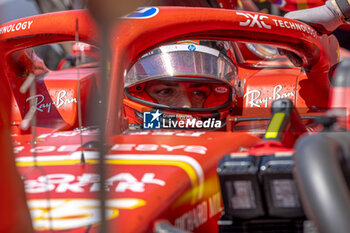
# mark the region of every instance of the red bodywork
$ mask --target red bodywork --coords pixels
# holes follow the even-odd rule
[[[197,232],[214,232],[218,231],[217,222],[223,209],[216,169],[219,159],[232,152],[252,147],[258,143],[269,121],[253,121],[230,125],[227,132],[183,131],[142,131],[122,133],[123,126],[122,109],[116,103],[122,103],[124,73],[142,54],[162,44],[183,39],[219,39],[278,45],[299,55],[304,60],[303,68],[275,69],[239,66],[239,76],[245,83],[244,95],[238,100],[237,117],[270,116],[269,107],[274,99],[289,98],[302,114],[327,108],[330,85],[328,77],[328,69],[338,61],[337,44],[332,36],[320,35],[312,28],[299,22],[271,15],[218,9],[192,8],[154,8],[156,13],[148,18],[122,18],[111,39],[112,49],[111,74],[109,82],[107,124],[108,141],[111,148],[106,158],[108,199],[106,203],[108,221],[111,232],[149,232],[157,220],[165,219],[181,229]],[[25,182],[28,204],[31,211],[35,230],[46,232],[52,229],[58,232],[97,232],[99,224],[98,215],[98,204],[99,177],[97,172],[98,154],[91,150],[85,152],[85,163],[81,164],[80,131],[74,130],[78,125],[77,107],[78,82],[81,88],[81,102],[84,126],[88,125],[87,113],[94,111],[89,104],[91,92],[100,90],[96,68],[79,68],[79,77],[75,68],[58,71],[50,71],[37,79],[37,110],[38,120],[36,144],[36,157],[34,161],[30,132],[21,130],[19,125],[29,108],[28,99],[29,95],[18,92],[25,79],[20,77],[7,64],[6,77],[12,89],[13,107],[12,129],[17,165],[21,174],[26,177]],[[86,11],[71,11],[30,17],[11,22],[1,26],[0,35],[4,45],[6,59],[11,59],[10,54],[17,50],[53,42],[74,41],[77,18],[79,23],[79,38],[81,42],[94,44],[98,42],[96,27]],[[82,144],[91,143],[97,140],[97,132],[93,130],[83,130]],[[40,169],[32,169],[35,160]],[[50,214],[46,211],[51,208]]]

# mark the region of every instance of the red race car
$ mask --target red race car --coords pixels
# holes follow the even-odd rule
[[[95,23],[85,10],[60,12],[24,18],[1,25],[0,34],[5,56],[5,75],[10,85],[13,100],[11,128],[17,167],[23,179],[34,230],[38,232],[98,232],[101,225],[100,207],[104,210],[110,232],[160,232],[166,230],[201,232],[250,232],[265,227],[266,231],[286,229],[301,233],[305,218],[291,173],[291,160],[294,144],[300,135],[319,131],[323,128],[316,121],[329,107],[330,80],[328,70],[338,62],[338,45],[334,36],[320,35],[312,28],[302,23],[281,17],[258,13],[210,8],[144,7],[122,18],[111,34],[108,86],[105,90],[96,62],[81,63],[83,56],[99,60],[95,50],[99,40]],[[48,68],[38,54],[37,46],[74,41],[76,62],[70,68],[54,70],[53,66]],[[106,92],[106,130],[96,129],[98,121],[94,116],[105,115],[97,110]],[[104,174],[99,171],[99,132],[105,132]],[[105,187],[101,193],[101,182]]]

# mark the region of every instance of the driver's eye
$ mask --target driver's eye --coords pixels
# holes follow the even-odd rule
[[[193,95],[199,97],[206,97],[206,93],[204,91],[198,90],[196,90],[192,92]]]
[[[173,90],[170,88],[166,88],[164,89],[163,89],[156,91],[156,94],[162,96],[167,96],[173,94]]]

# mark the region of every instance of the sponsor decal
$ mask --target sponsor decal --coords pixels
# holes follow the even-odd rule
[[[197,160],[189,156],[181,155],[158,154],[154,155],[142,154],[129,154],[127,155],[111,155],[105,156],[111,161],[107,161],[108,164],[126,164],[131,165],[135,164],[139,165],[142,164],[147,165],[174,166],[180,168],[186,172],[190,179],[193,186],[199,186],[193,191],[192,195],[193,199],[193,203],[201,199],[203,194],[204,182],[204,172],[201,166]]]
[[[191,51],[195,51],[196,50],[196,46],[192,44],[188,45],[188,50]]]
[[[173,129],[184,129],[193,128],[214,129],[212,128],[218,129],[222,127],[222,122],[214,118],[208,118],[204,120],[190,115],[184,115],[178,114],[170,115],[166,115],[158,110],[156,111],[148,112],[144,112],[143,127],[145,129],[158,129],[162,128]]]
[[[87,227],[100,223],[100,201],[96,199],[71,199],[36,199],[27,201],[31,215],[34,229],[37,231],[66,230],[82,227]],[[118,216],[120,210],[132,210],[147,204],[144,200],[133,198],[119,198],[117,199],[110,199],[106,200],[106,218],[110,220]]]
[[[207,149],[205,146],[197,145],[177,145],[155,144],[115,144],[111,146],[111,151],[116,152],[136,151],[147,152],[159,151],[174,152],[178,152],[178,151],[191,153],[202,154],[206,154]],[[51,146],[38,146],[30,150],[30,153],[35,152],[39,154],[41,153],[58,152],[75,152],[80,149],[81,145],[79,144],[69,144],[71,145]],[[15,146],[14,149],[14,153],[18,153],[24,150],[26,148],[23,146]],[[16,158],[20,161],[24,161],[26,157]],[[67,159],[76,159],[75,157],[70,158],[70,155],[66,155]]]
[[[15,24],[11,24],[6,26],[0,27],[0,34],[5,34],[17,31],[26,30],[30,29],[33,22],[33,20],[29,21],[20,22]]]
[[[251,107],[263,107],[267,108],[268,107],[270,102],[277,99],[284,98],[289,98],[293,96],[295,96],[295,92],[281,92],[283,91],[283,87],[282,85],[278,85],[273,88],[273,95],[265,98],[260,98],[261,94],[261,90],[252,90],[247,92],[244,96],[246,102],[246,106]]]
[[[260,15],[252,13],[250,13],[236,12],[237,15],[241,15],[247,18],[248,19],[244,22],[240,22],[240,26],[245,26],[254,27],[255,25],[260,28],[262,28],[271,29],[271,25],[266,24],[264,21],[264,19],[269,19],[269,17],[264,15]]]
[[[274,22],[276,27],[286,28],[295,30],[305,32],[311,35],[316,38],[317,36],[317,35],[316,31],[312,28],[308,26],[303,25],[298,23],[294,23],[286,20],[282,20],[272,19]]]
[[[195,51],[204,53],[212,55],[218,57],[220,52],[218,50],[204,46],[198,45],[189,44],[191,45],[180,43],[182,44],[174,44],[160,47],[161,52],[164,53],[168,53],[176,51]]]
[[[198,161],[190,156],[183,155],[161,154],[119,154],[115,155],[106,155],[106,164],[117,165],[141,165],[170,166],[174,166],[179,168],[186,172],[193,186],[198,186],[193,193],[193,201],[194,203],[202,198],[204,185],[204,173],[202,168]],[[75,165],[76,164],[80,164],[81,151],[72,153],[71,155],[64,155],[60,156],[56,155],[31,157],[22,157],[16,158],[16,164],[18,167],[29,166],[33,166],[35,159],[35,164],[39,166]],[[85,151],[85,157],[86,161],[91,164],[96,164],[100,153],[89,151]],[[162,185],[164,181],[154,178],[153,173],[146,173],[141,180],[144,183],[153,183],[157,182],[158,185]],[[137,182],[136,178],[131,175],[125,175],[129,173],[122,173],[125,174],[117,179],[125,178],[124,179],[127,183]],[[96,173],[91,175],[89,180],[85,177],[83,184],[84,187],[87,181],[97,179],[97,183],[99,178]],[[82,183],[80,182],[82,178],[81,178],[71,187],[74,189],[79,190]],[[68,174],[62,174],[69,176],[66,181],[75,181],[75,177]],[[34,190],[37,184],[34,179],[34,183],[29,183]],[[38,188],[50,187],[49,186],[42,184]],[[51,186],[49,190],[55,189],[59,187]],[[47,180],[35,179],[42,183]],[[98,187],[98,183],[96,188],[88,187],[88,188],[93,190]],[[123,184],[121,188],[125,188]],[[62,189],[65,189],[65,184]]]
[[[207,222],[209,218],[211,218],[217,214],[222,212],[223,208],[221,202],[221,197],[220,193],[216,193],[208,199],[201,202],[188,211],[181,215],[180,217],[176,218],[174,224],[176,227],[186,231],[192,231]]]
[[[192,231],[196,228],[197,228],[207,222],[208,218],[208,204],[206,200],[205,200],[196,205],[196,206],[187,212],[185,213],[175,220],[175,226],[178,228],[188,231]]]
[[[201,154],[205,154],[207,150],[207,148],[203,146],[197,145],[181,145],[171,146],[163,144],[157,145],[159,144],[138,144],[140,145],[132,144],[115,144],[111,149],[111,151],[157,151],[163,149],[164,151],[164,149],[168,152],[176,151],[180,150],[186,152]]]
[[[222,86],[218,86],[220,87],[217,87],[213,90],[216,90],[214,91],[221,94],[226,93],[228,92],[228,88]]]
[[[158,14],[159,10],[158,8],[154,7],[141,7],[137,9],[137,10],[130,14],[122,18],[140,19],[144,19],[153,17]]]
[[[94,192],[98,192],[100,189],[100,178],[99,174],[91,173],[85,173],[80,176],[75,176],[71,174],[51,174],[40,176],[35,179],[29,179],[24,181],[26,193],[43,193],[48,191],[52,191],[58,193],[63,193],[70,192],[75,193]],[[118,173],[106,179],[105,191],[124,192],[128,191],[135,192],[144,192],[145,190],[146,184],[152,184],[160,186],[165,186],[165,181],[155,178],[155,173],[145,173],[141,179],[139,180],[130,173]]]
[[[268,16],[251,13],[236,12],[237,15],[245,16],[246,20],[247,21],[241,22],[240,21],[240,26],[249,27],[257,27],[261,28],[270,29],[272,28],[270,24],[269,24],[263,21],[266,19],[270,19]],[[315,30],[311,27],[304,25],[300,23],[292,22],[290,20],[286,20],[280,19],[281,20],[275,19],[271,19],[274,23],[273,27],[274,25],[278,28],[285,28],[294,30],[307,33],[316,38],[317,34]]]
[[[75,98],[63,98],[67,95],[67,91],[66,90],[62,90],[57,93],[56,102],[44,102],[45,100],[45,96],[40,94],[32,96],[27,98],[26,101],[27,102],[33,99],[34,99],[35,103],[36,110],[42,112],[44,112],[44,110],[48,113],[50,113],[53,105],[58,109],[64,105],[73,103],[77,103],[77,99]]]

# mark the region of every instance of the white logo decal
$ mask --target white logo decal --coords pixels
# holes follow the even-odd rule
[[[140,7],[135,11],[131,13],[126,16],[125,16],[121,18],[138,19],[144,19],[151,18],[157,15],[159,11],[159,9],[155,7]]]
[[[207,222],[209,218],[211,218],[216,215],[220,213],[223,209],[221,202],[221,195],[220,193],[216,193],[208,199],[201,202],[185,213],[176,219],[175,218],[174,225],[178,228],[187,231],[192,231]]]
[[[16,24],[13,24],[1,27],[0,30],[0,34],[4,34],[17,31],[23,30],[30,29],[33,22],[33,20],[31,21],[20,22]]]
[[[66,96],[67,92],[68,91],[62,90],[59,93],[58,91],[56,102],[44,103],[43,103],[45,100],[45,96],[40,94],[33,96],[27,98],[26,101],[27,102],[31,100],[31,99],[35,99],[35,104],[37,112],[38,111],[43,112],[46,107],[47,109],[47,113],[50,113],[52,105],[55,105],[57,109],[66,104],[69,104],[74,102],[77,103],[77,102],[76,98],[65,99],[64,97]]]
[[[225,93],[229,90],[225,87],[224,87],[218,86],[220,87],[216,87],[215,90],[216,92],[221,94],[224,93]]]
[[[185,151],[185,152],[201,154],[206,154],[207,148],[203,146],[197,145],[182,145],[172,146],[161,144],[162,145],[154,144],[137,144],[139,145],[133,144],[116,144],[112,146],[111,151],[157,151],[162,149],[168,151],[166,152],[171,152],[175,150]]]
[[[291,21],[282,20],[272,19],[274,22],[276,27],[286,28],[295,30],[308,33],[309,34],[316,38],[317,36],[317,34],[315,30],[308,26],[305,26],[300,23],[301,24],[290,22]]]
[[[246,105],[250,107],[263,107],[267,108],[269,105],[270,101],[277,100],[275,99],[287,98],[293,96],[295,96],[295,92],[279,93],[283,90],[283,86],[282,85],[278,85],[274,87],[273,91],[273,95],[269,97],[263,98],[259,98],[261,95],[261,91],[259,90],[252,90],[248,92],[244,95],[244,98],[246,98]]]
[[[260,28],[264,28],[263,27],[267,29],[271,29],[271,25],[266,24],[266,23],[262,20],[270,18],[268,16],[255,14],[251,13],[248,13],[236,12],[237,15],[241,15],[246,17],[248,19],[244,22],[240,22],[240,26],[247,26],[252,27],[256,25]]]
[[[182,151],[190,153],[202,154],[206,154],[208,149],[204,146],[198,145],[176,145],[172,146],[163,144],[157,145],[159,144],[114,144],[111,149],[111,151],[141,151],[145,152],[150,151],[159,151],[164,150],[168,152],[178,151]],[[30,152],[34,152],[41,154],[41,153],[58,152],[76,152],[80,148],[81,144],[70,144],[68,145],[62,145],[58,147],[54,146],[38,146],[34,148],[30,149]],[[28,162],[33,160],[28,157],[15,158],[17,162]],[[18,153],[24,150],[26,148],[23,146],[14,147],[14,153]],[[64,159],[78,159],[76,158],[70,158],[69,156]],[[95,159],[94,157],[90,159]],[[63,156],[58,156],[61,157]]]
[[[80,176],[75,177],[74,175],[68,174],[50,174],[46,176],[41,176],[36,179],[32,180],[25,180],[25,188],[27,193],[42,193],[48,191],[54,191],[57,193],[73,192],[74,193],[82,193],[86,191],[94,192],[98,192],[100,189],[100,177],[98,174],[90,173],[85,173]],[[115,192],[126,192],[128,189],[132,192],[145,192],[145,184],[153,184],[161,186],[165,186],[165,181],[159,179],[155,179],[155,173],[145,173],[140,180],[136,179],[132,174],[128,173],[120,173],[106,179],[106,185],[105,189],[108,191],[113,188]]]

